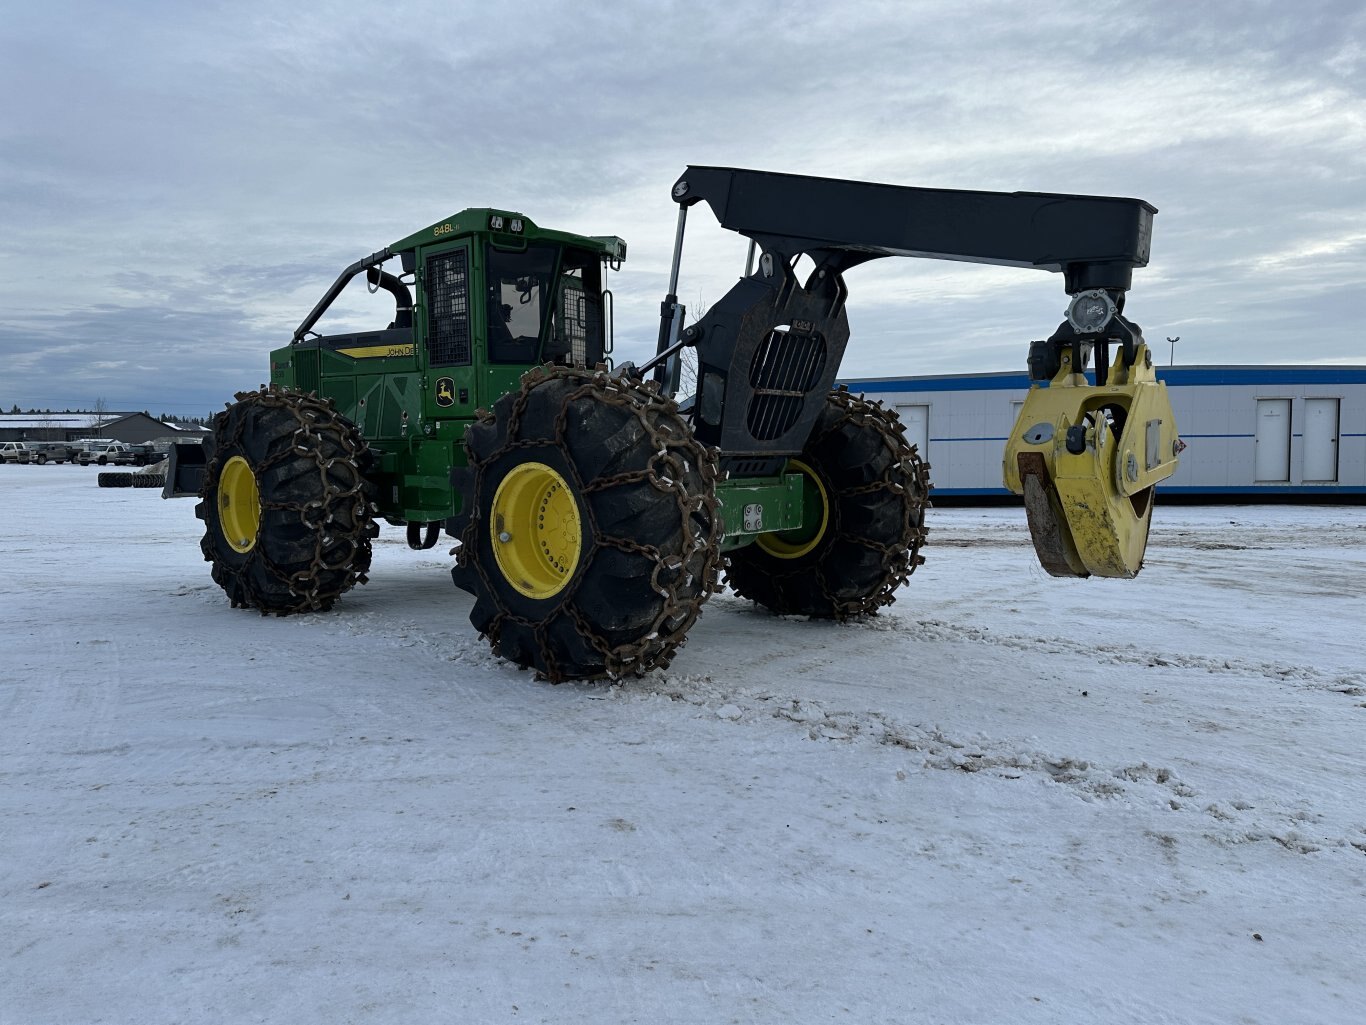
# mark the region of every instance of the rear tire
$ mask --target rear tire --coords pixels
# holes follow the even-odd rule
[[[713,454],[694,439],[673,401],[649,386],[581,368],[538,368],[524,376],[521,390],[504,395],[465,435],[469,467],[458,473],[463,512],[453,524],[461,542],[452,579],[476,597],[470,619],[498,655],[549,680],[612,678],[667,666],[717,584],[720,524],[714,494],[716,470]]]
[[[872,614],[895,599],[894,592],[925,559],[919,553],[925,541],[924,513],[929,489],[928,465],[921,461],[914,445],[908,444],[896,413],[840,389],[831,393],[801,456],[787,470],[806,473],[824,515],[804,531],[765,534],[753,543],[730,554],[726,582],[737,593],[779,613],[840,620]]]
[[[256,392],[238,393],[237,401],[214,418],[214,434],[196,514],[206,525],[200,549],[233,607],[255,608],[263,614],[281,615],[329,609],[353,585],[365,582],[371,559],[371,539],[377,534],[364,473],[371,461],[367,445],[355,426],[334,411],[331,401],[270,386]]]

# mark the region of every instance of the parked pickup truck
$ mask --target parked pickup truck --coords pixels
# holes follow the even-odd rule
[[[102,447],[91,447],[77,453],[76,460],[80,465],[128,465],[141,466],[155,461],[159,458],[150,445],[113,441]]]
[[[31,442],[25,443],[30,452],[30,463],[43,464],[49,462],[58,463],[75,462],[76,448],[70,444],[62,442]]]
[[[9,441],[0,443],[0,463],[29,463],[32,455],[25,442]]]

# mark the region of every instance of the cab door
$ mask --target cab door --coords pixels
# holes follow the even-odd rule
[[[473,417],[478,400],[473,385],[475,360],[472,309],[474,270],[471,245],[467,239],[453,244],[425,249],[420,270],[423,302],[422,319],[425,373],[422,377],[422,407],[424,420],[441,420]]]

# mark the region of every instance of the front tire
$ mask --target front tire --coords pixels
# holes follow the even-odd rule
[[[206,523],[200,550],[233,607],[255,608],[263,614],[283,615],[328,609],[351,587],[366,580],[375,528],[364,473],[370,462],[369,450],[356,427],[333,410],[331,401],[270,386],[256,392],[238,393],[236,402],[215,417],[213,438],[196,515]]]
[[[649,386],[581,368],[557,367],[529,371],[519,391],[508,393],[466,433],[468,468],[457,473],[463,509],[454,526],[461,542],[452,579],[476,598],[469,618],[498,655],[553,682],[621,676],[667,666],[717,584],[720,521],[714,495],[716,468],[712,453],[695,440],[673,401]]]
[[[894,592],[925,559],[919,553],[925,541],[924,511],[929,490],[928,467],[905,439],[904,429],[895,413],[841,389],[831,393],[800,458],[789,463],[788,472],[801,472],[806,479],[807,509],[817,513],[802,530],[763,535],[753,543],[730,554],[726,583],[737,593],[779,613],[842,620],[871,614],[895,600]]]

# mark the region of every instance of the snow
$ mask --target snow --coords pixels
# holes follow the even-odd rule
[[[7,1025],[186,1022],[463,1022],[1353,1023],[1366,1005],[1366,743],[1366,527],[1362,507],[1158,507],[1146,569],[1136,581],[1055,581],[1035,565],[1019,509],[934,509],[928,559],[890,609],[864,625],[838,625],[771,616],[728,594],[714,597],[670,671],[614,684],[548,686],[495,660],[468,624],[469,598],[452,587],[443,550],[410,552],[397,529],[379,539],[372,578],[324,616],[275,619],[228,608],[200,556],[192,501],[162,502],[154,490],[98,489],[89,467],[0,467],[0,604],[0,1021]]]

